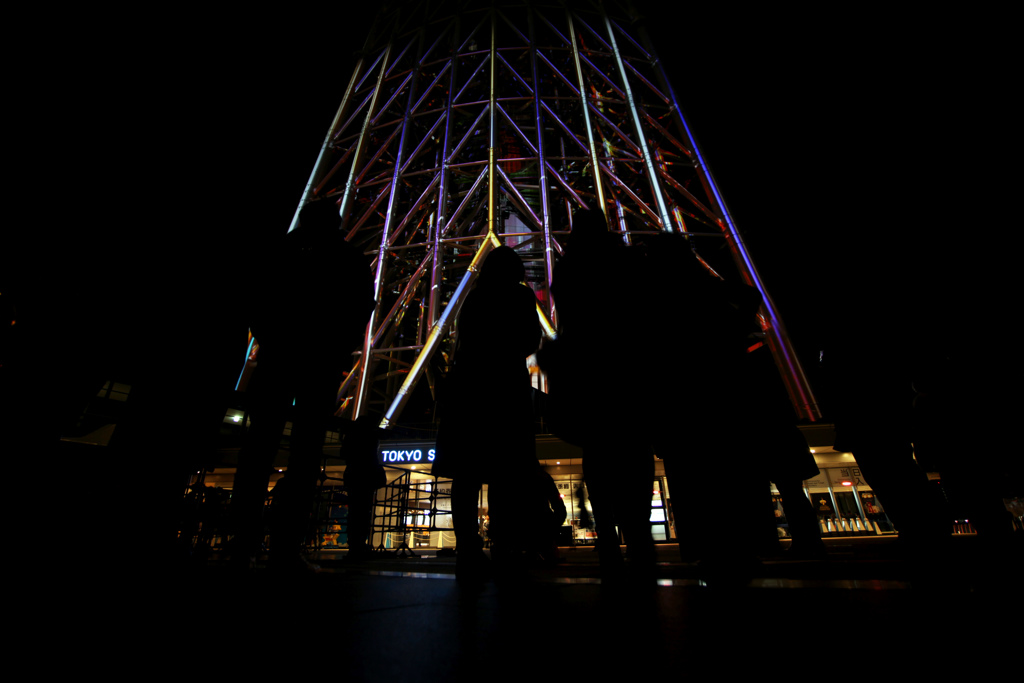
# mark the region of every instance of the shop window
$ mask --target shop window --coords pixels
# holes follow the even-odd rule
[[[97,398],[105,398],[117,401],[126,401],[131,389],[130,385],[109,381],[107,381],[97,394]]]
[[[596,539],[596,533],[593,528],[593,514],[586,491],[586,486],[581,477],[574,475],[568,475],[554,478],[556,488],[566,508],[567,515],[562,527],[567,527],[572,530],[560,535],[560,543],[570,543],[578,545],[593,544]]]
[[[667,498],[664,494],[665,488],[663,485],[663,480],[659,478],[654,481],[652,493],[650,521],[651,525],[652,537],[655,542],[662,542],[670,540],[673,536],[671,531],[670,522],[667,504]]]
[[[894,529],[876,497],[862,476],[858,466],[847,466],[823,468],[817,477],[805,481],[805,489],[817,515],[822,536],[874,535],[892,533]]]
[[[887,517],[879,499],[876,497],[873,491],[858,491],[867,520],[877,533],[892,533],[894,529]]]
[[[790,538],[789,525],[785,512],[781,495],[773,483],[771,486],[771,495],[772,505],[777,526],[778,534],[780,538]]]

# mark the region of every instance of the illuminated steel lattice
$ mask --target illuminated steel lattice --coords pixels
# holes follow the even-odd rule
[[[538,296],[538,312],[549,335],[558,310],[548,293],[552,272],[576,209],[602,210],[627,245],[655,231],[687,233],[726,242],[733,259],[724,277],[741,277],[763,293],[762,326],[797,411],[804,417],[817,418],[815,401],[784,330],[677,103],[676,96],[630,8],[612,2],[545,6],[448,1],[398,3],[381,11],[374,22],[298,207],[314,199],[335,201],[347,239],[372,255],[378,306],[368,325],[362,352],[339,389],[339,414],[381,413],[383,427],[396,420],[424,375],[432,392],[436,373],[444,371],[454,346],[453,321],[484,257],[497,244],[513,246],[527,265],[527,280]]]

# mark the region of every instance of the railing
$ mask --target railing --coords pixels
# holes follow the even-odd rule
[[[381,552],[393,552],[399,555],[415,555],[414,548],[431,545],[431,533],[439,532],[438,546],[443,548],[444,540],[454,541],[451,523],[451,507],[450,480],[434,477],[413,481],[413,471],[394,467],[385,468],[400,474],[378,490],[371,527],[370,546]]]
[[[371,519],[369,545],[376,551],[412,556],[416,547],[432,546],[432,534],[437,533],[437,547],[452,547],[456,543],[450,520],[450,480],[431,476],[414,482],[412,471],[385,465],[385,469],[399,474],[377,491]],[[307,546],[318,551],[348,544],[338,542],[348,535],[347,512],[345,508],[349,501],[340,478],[326,477],[318,493],[311,529],[307,537]]]

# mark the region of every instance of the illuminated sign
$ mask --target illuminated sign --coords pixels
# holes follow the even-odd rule
[[[385,464],[403,464],[430,463],[434,462],[436,450],[433,448],[425,449],[419,448],[398,450],[392,449],[381,449],[381,462]]]

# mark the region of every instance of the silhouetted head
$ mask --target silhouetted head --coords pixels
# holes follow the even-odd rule
[[[646,251],[652,267],[666,273],[672,273],[672,277],[680,282],[703,283],[713,280],[715,278],[698,259],[689,240],[681,234],[675,234],[661,233],[646,240]]]
[[[519,256],[511,247],[502,246],[495,249],[487,255],[480,272],[478,286],[489,286],[515,284],[521,282],[525,279],[525,268]]]
[[[615,236],[609,232],[608,225],[605,217],[600,211],[592,210],[579,210],[573,217],[573,224],[569,239],[569,248],[573,251],[579,251],[603,248],[617,244]]]
[[[608,233],[608,224],[603,214],[598,211],[579,210],[574,214],[572,228],[570,236],[574,242],[602,239],[604,235]]]

